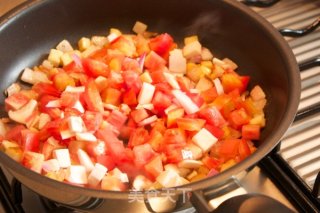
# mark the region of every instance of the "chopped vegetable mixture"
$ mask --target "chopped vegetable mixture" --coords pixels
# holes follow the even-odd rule
[[[106,36],[83,37],[78,42],[78,47],[74,48],[67,40],[61,41],[55,49],[51,49],[47,58],[41,65],[24,69],[20,82],[13,83],[6,90],[5,108],[9,116],[0,120],[0,149],[13,159],[33,171],[53,179],[80,186],[108,190],[122,191],[131,189],[144,190],[178,186],[218,174],[244,159],[256,150],[254,141],[259,140],[261,130],[265,125],[265,116],[263,111],[267,98],[259,85],[253,85],[252,89],[248,91],[249,77],[236,73],[238,65],[228,58],[219,59],[208,49],[203,46],[196,35],[184,38],[184,47],[179,47],[170,34],[166,33],[159,34],[147,31],[147,25],[137,21],[133,28],[134,34],[124,34],[117,29],[112,28]]]

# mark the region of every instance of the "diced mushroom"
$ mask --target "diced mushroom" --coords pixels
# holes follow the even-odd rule
[[[187,159],[185,160],[183,160],[179,162],[178,166],[183,168],[194,169],[198,168],[202,165],[204,164],[200,161]]]
[[[79,160],[81,165],[83,165],[86,169],[87,172],[91,172],[93,170],[94,166],[93,162],[92,161],[87,153],[88,152],[83,151],[82,149],[78,149],[77,154]]]
[[[57,149],[53,151],[53,155],[55,159],[57,159],[61,168],[66,168],[70,166],[71,165],[71,161],[69,151],[68,149]]]
[[[56,49],[64,53],[70,52],[73,51],[73,48],[69,41],[65,40],[62,40],[56,47]]]
[[[96,163],[93,169],[89,175],[88,178],[88,183],[90,186],[94,186],[94,187],[98,185],[101,181],[107,172],[109,170],[104,166],[102,164]]]
[[[191,42],[184,46],[183,51],[183,53],[184,57],[189,58],[191,58],[197,56],[201,56],[202,51],[202,47],[199,41],[194,41],[192,42]]]
[[[49,159],[51,160],[44,161],[42,165],[42,169],[46,172],[48,173],[49,172],[55,172],[59,170],[60,170],[60,166],[58,160],[56,159]]]
[[[133,27],[132,31],[133,29],[133,33],[134,32],[138,34],[142,34],[146,31],[147,27],[147,25],[139,21],[137,21]]]
[[[45,73],[40,71],[33,71],[33,70],[29,68],[25,68],[22,74],[21,79],[23,81],[30,84],[35,84],[39,82],[50,82],[50,81]]]
[[[186,73],[187,67],[187,63],[186,59],[183,55],[182,50],[178,49],[175,49],[171,51],[169,57],[169,68],[170,72],[177,73]]]
[[[26,124],[28,121],[30,117],[32,117],[33,114],[36,109],[37,105],[37,101],[32,99],[33,100],[31,100],[21,108],[18,110],[14,111],[10,110],[8,113],[10,119],[19,123]]]
[[[75,132],[83,132],[85,128],[84,125],[84,123],[81,117],[77,116],[70,116],[68,120],[68,124],[70,131]]]
[[[65,178],[68,182],[76,184],[86,184],[88,183],[86,169],[84,166],[78,165],[71,165],[73,166],[69,166],[66,171],[66,176]]]

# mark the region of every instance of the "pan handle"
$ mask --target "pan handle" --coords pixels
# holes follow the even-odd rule
[[[192,204],[195,208],[197,212],[205,213],[206,212],[222,213],[223,212],[237,212],[241,213],[248,212],[253,212],[266,213],[272,211],[276,212],[289,213],[294,213],[294,211],[290,209],[278,201],[270,197],[261,194],[249,193],[240,185],[237,179],[231,178],[225,184],[220,187],[212,189],[200,190],[193,192],[192,193],[190,200]]]
[[[226,200],[227,200],[235,196],[246,194],[247,192],[240,184],[238,180],[236,178],[232,177],[220,186],[203,190],[193,191],[190,200],[192,204],[198,212],[211,212],[218,208],[218,206]]]
[[[261,7],[262,8],[269,7],[279,2],[281,0],[242,0],[241,2],[249,6]]]
[[[292,37],[301,37],[310,33],[317,29],[320,25],[320,18],[319,16],[316,20],[309,25],[304,28],[300,29],[292,29],[284,28],[279,30],[279,31],[283,36]]]

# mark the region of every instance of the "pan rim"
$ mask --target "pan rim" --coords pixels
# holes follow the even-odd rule
[[[257,24],[261,24],[269,37],[274,40],[273,44],[281,53],[282,59],[288,63],[286,63],[287,69],[292,70],[292,74],[288,80],[290,81],[292,87],[288,101],[291,104],[289,104],[281,122],[281,125],[276,134],[264,141],[265,145],[258,148],[258,150],[249,157],[231,168],[213,177],[204,179],[199,181],[174,188],[190,188],[193,190],[202,190],[219,183],[222,183],[238,173],[247,169],[258,162],[277,145],[292,122],[298,107],[301,87],[300,82],[300,77],[297,63],[290,47],[280,34],[272,25],[259,15],[244,5],[234,0],[222,0],[226,4],[237,9],[248,16]],[[8,168],[21,175],[27,175],[34,181],[43,183],[52,187],[58,187],[66,191],[74,191],[79,192],[84,195],[102,198],[123,199],[127,199],[130,191],[121,192],[100,190],[88,188],[84,188],[53,180],[38,174],[24,167],[20,164],[14,161],[8,156],[1,152],[0,156],[0,160],[7,163]],[[42,0],[32,0],[24,3],[6,13],[0,20],[0,31],[8,25],[13,20],[22,14],[34,8],[55,0],[44,1]],[[144,196],[147,196],[147,192],[143,192]],[[274,141],[277,140],[278,142],[271,143],[270,141]],[[165,188],[158,191],[167,190]]]

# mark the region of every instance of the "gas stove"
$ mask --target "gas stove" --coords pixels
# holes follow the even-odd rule
[[[285,135],[277,147],[245,176],[239,183],[248,193],[257,193],[269,196],[279,201],[286,206],[296,212],[320,212],[320,29],[316,28],[320,25],[320,1],[312,0],[240,0],[273,24],[284,36],[296,57],[300,67],[302,91],[300,104],[294,122]],[[31,190],[22,185],[7,172],[4,166],[0,164],[0,212],[11,212],[15,213],[30,212],[74,212],[73,210],[66,208],[39,196]],[[25,2],[25,0],[0,0],[0,16],[12,8],[21,3]],[[195,212],[194,208],[191,208],[179,212]]]

